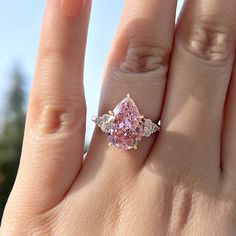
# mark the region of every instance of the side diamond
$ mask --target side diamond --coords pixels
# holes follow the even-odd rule
[[[103,132],[106,132],[109,127],[113,124],[114,116],[107,114],[105,114],[100,117],[98,117],[94,119],[92,119],[97,126],[100,127]]]
[[[159,126],[156,124],[152,122],[153,121],[149,119],[145,119],[144,124],[144,128],[143,135],[144,137],[148,137],[153,133],[157,132],[159,130]]]

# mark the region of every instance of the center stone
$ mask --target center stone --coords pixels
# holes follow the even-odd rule
[[[143,128],[143,123],[141,117],[141,116],[136,105],[133,100],[129,97],[127,97],[121,101],[116,107],[113,111],[114,113],[114,120],[110,127],[107,129],[106,134],[109,141],[112,145],[123,150],[127,150],[132,149],[138,145],[142,138]]]

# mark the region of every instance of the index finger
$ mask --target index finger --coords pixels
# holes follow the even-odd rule
[[[84,142],[85,124],[86,111],[83,84],[83,72],[84,56],[91,1],[87,0],[83,8],[82,0],[65,0],[62,2],[58,0],[48,0],[43,26],[37,66],[30,101],[25,133],[22,157],[16,183],[11,198],[17,195],[17,198],[21,205],[25,203],[27,207],[34,207],[41,210],[45,208],[49,209],[60,201],[64,196],[77,174],[82,162]],[[68,3],[74,5],[73,11],[68,7]],[[37,204],[33,203],[37,198]]]

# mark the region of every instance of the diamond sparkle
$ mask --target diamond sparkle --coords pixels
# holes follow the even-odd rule
[[[138,145],[142,138],[143,130],[143,123],[141,117],[141,116],[136,105],[133,100],[129,97],[128,96],[120,102],[113,111],[114,115],[114,121],[110,128],[110,129],[107,130],[106,134],[109,141],[112,145],[123,150],[127,150],[132,149]]]
[[[124,150],[137,149],[138,144],[139,144],[143,137],[148,137],[159,129],[158,125],[154,123],[149,119],[145,119],[141,116],[139,111],[135,103],[128,93],[127,97],[122,100],[115,108],[113,112],[109,112],[109,114],[105,114],[100,117],[98,117],[93,120],[96,124],[105,133],[110,144],[115,147]]]

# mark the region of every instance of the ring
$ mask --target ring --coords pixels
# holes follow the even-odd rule
[[[148,137],[152,134],[160,130],[160,125],[153,123],[151,119],[148,119],[141,115],[135,103],[128,93],[127,96],[117,105],[113,111],[109,111],[108,114],[104,114],[91,120],[95,122],[95,123],[106,135],[109,142],[109,145],[118,148],[122,150],[127,150],[134,149],[136,150],[143,137]]]

